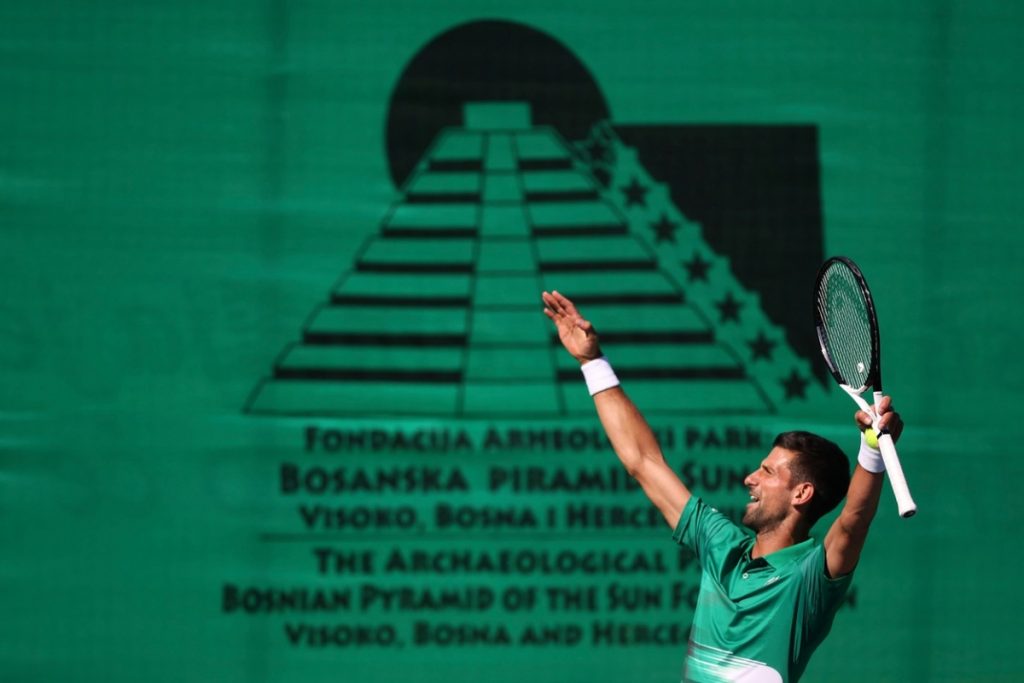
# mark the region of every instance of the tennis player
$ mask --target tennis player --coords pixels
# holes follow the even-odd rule
[[[692,494],[666,462],[646,420],[621,388],[610,364],[602,355],[594,327],[580,315],[572,301],[557,292],[542,293],[546,314],[555,324],[564,347],[579,361],[603,426],[619,459],[674,530],[673,539],[695,551],[703,574],[683,673],[683,681],[797,682],[812,654],[828,633],[836,613],[848,589],[879,502],[884,470],[881,454],[863,442],[852,478],[847,457],[835,443],[806,431],[780,433],[763,462],[744,481],[750,497],[741,522],[753,536]],[[897,439],[904,425],[886,396],[876,408],[882,413],[881,424]],[[808,535],[815,522],[842,502],[847,501],[821,543]],[[869,415],[859,412],[854,416],[861,431],[871,424]]]

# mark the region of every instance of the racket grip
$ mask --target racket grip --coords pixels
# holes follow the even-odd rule
[[[917,510],[916,504],[911,496],[892,437],[888,432],[882,432],[878,437],[879,446],[889,479],[896,498],[900,517],[908,518],[914,515]]]

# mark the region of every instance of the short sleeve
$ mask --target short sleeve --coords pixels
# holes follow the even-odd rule
[[[742,552],[744,542],[750,538],[734,523],[724,515],[706,504],[698,496],[692,496],[685,506],[672,538],[679,544],[687,546],[693,550],[703,570],[717,574],[731,560],[738,559],[732,556]]]
[[[812,630],[828,629],[835,614],[845,598],[852,582],[852,572],[834,579],[827,574],[825,549],[823,545],[817,544],[813,552],[809,553],[803,561],[805,563],[803,569],[805,599],[807,608],[807,625]]]

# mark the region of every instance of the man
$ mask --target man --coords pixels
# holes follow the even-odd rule
[[[754,532],[754,538],[692,494],[667,464],[647,422],[621,388],[610,365],[602,355],[595,330],[568,299],[557,292],[542,293],[546,314],[555,324],[565,349],[579,360],[600,419],[617,456],[674,529],[673,539],[693,549],[703,571],[683,677],[684,681],[797,682],[813,652],[830,630],[833,618],[848,589],[880,497],[884,469],[880,454],[863,442],[858,464],[851,478],[847,458],[835,443],[804,431],[780,434],[758,469],[744,479],[751,496],[741,522]],[[839,504],[845,492],[846,503],[821,544],[808,536],[815,522]],[[881,414],[880,425],[898,439],[903,424],[886,396],[876,408]],[[871,417],[860,411],[854,416],[861,430],[871,425]]]

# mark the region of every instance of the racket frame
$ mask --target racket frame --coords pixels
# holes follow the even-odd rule
[[[822,355],[831,374],[842,390],[846,392],[859,408],[870,416],[882,456],[896,500],[900,517],[908,518],[916,514],[917,506],[911,495],[891,434],[879,426],[880,417],[873,405],[869,405],[862,395],[870,385],[873,389],[873,401],[876,406],[883,397],[881,377],[881,349],[879,329],[875,307],[867,282],[858,266],[849,257],[837,256],[829,259],[821,266],[815,283],[813,309],[816,331]],[[827,272],[835,262],[842,263],[853,274],[865,302],[871,339],[871,355],[868,375],[863,385],[856,389],[847,384],[833,362],[827,343],[828,334],[819,311],[819,304],[822,282]]]

